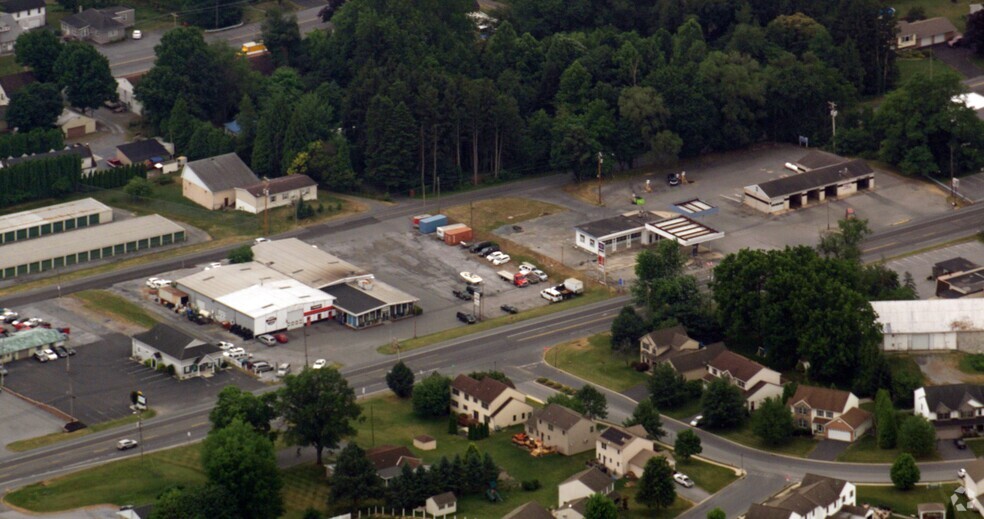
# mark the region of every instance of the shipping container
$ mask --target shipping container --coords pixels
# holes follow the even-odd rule
[[[418,227],[421,234],[429,234],[435,232],[438,227],[447,225],[449,219],[444,215],[435,215],[419,220]]]
[[[183,306],[188,304],[188,294],[176,288],[168,286],[158,289],[158,296],[162,302],[166,303],[172,306]]]
[[[445,230],[444,242],[448,245],[456,245],[473,239],[473,230],[469,227],[466,226],[450,230]]]
[[[419,221],[428,218],[432,215],[426,214],[422,215],[412,216],[412,224],[415,229],[419,227]]]
[[[465,224],[459,223],[455,223],[437,227],[436,230],[436,235],[438,239],[443,240],[446,231],[467,227]]]

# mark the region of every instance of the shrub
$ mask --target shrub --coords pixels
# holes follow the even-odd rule
[[[534,480],[522,481],[522,489],[525,491],[535,491],[541,488],[542,485],[538,479],[532,479]]]
[[[645,372],[649,370],[649,364],[642,362],[636,361],[635,363],[634,361],[632,367],[638,372]]]

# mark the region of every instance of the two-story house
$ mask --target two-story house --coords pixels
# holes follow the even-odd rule
[[[0,106],[8,106],[12,97],[18,92],[28,85],[37,82],[33,72],[25,71],[0,77]]]
[[[640,348],[640,361],[652,365],[665,360],[679,353],[689,351],[697,351],[700,347],[700,343],[688,336],[687,331],[682,325],[678,325],[653,331],[639,338]]]
[[[565,455],[577,454],[594,448],[597,439],[600,433],[595,423],[586,417],[566,407],[552,403],[541,409],[533,410],[525,426],[526,434],[539,441],[545,446],[555,448],[558,453]]]
[[[15,53],[15,44],[18,36],[24,32],[24,29],[21,27],[10,13],[0,13],[0,55],[9,55]]]
[[[44,0],[0,0],[0,11],[11,14],[20,27],[24,30],[29,30],[41,27],[46,24],[46,4]]]
[[[984,432],[984,386],[969,384],[952,384],[948,385],[932,386],[915,389],[914,394],[914,414],[925,417],[936,427],[937,438],[944,439],[957,438],[967,434]]]
[[[526,396],[512,387],[498,380],[488,377],[478,380],[462,373],[451,383],[451,412],[458,414],[464,414],[476,422],[486,424],[493,430],[523,423],[528,419],[533,410],[526,402]]]
[[[984,488],[984,458],[978,458],[964,466],[964,473],[961,478],[961,482],[966,492],[966,496],[969,502],[975,505],[975,510],[981,510],[984,505],[981,499]]]
[[[640,425],[625,428],[614,426],[610,427],[600,434],[596,442],[596,460],[607,469],[608,473],[618,478],[622,477],[631,472],[638,477],[642,476],[646,463],[655,456],[664,456],[671,466],[675,466],[675,460],[666,452],[656,452],[654,442],[648,438],[645,429]]]
[[[783,392],[779,373],[731,351],[724,350],[707,363],[707,372],[703,379],[708,382],[716,378],[722,378],[741,389],[745,398],[748,409],[752,411],[767,398],[781,396]]]
[[[824,519],[830,517],[836,517],[840,519],[864,519],[873,517],[873,510],[856,506],[856,485],[846,481],[807,473],[799,485],[782,491],[764,503],[753,503],[744,516],[745,519]]]
[[[615,480],[596,467],[592,467],[575,474],[558,485],[558,507],[555,517],[559,519],[580,519],[585,517],[585,505],[588,498],[595,494],[601,494],[606,496],[617,497],[614,490]]]
[[[791,409],[794,421],[797,427],[810,430],[817,436],[834,440],[853,442],[860,437],[871,427],[871,414],[860,408],[858,398],[852,392],[812,386],[800,385],[788,403]]]
[[[717,342],[694,351],[686,351],[672,357],[664,362],[670,366],[687,381],[703,379],[707,372],[707,363],[719,354],[727,349],[724,343]]]

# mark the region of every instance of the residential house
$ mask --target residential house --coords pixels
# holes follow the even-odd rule
[[[856,505],[856,485],[846,481],[807,473],[799,485],[783,491],[762,504],[753,503],[744,516],[745,519],[824,519],[830,517],[841,519],[865,519],[873,517],[873,511]]]
[[[98,44],[107,44],[125,39],[127,28],[134,26],[135,16],[134,8],[115,6],[111,7],[86,9],[79,13],[74,14],[62,19],[60,24],[63,37],[92,42]]]
[[[566,407],[551,403],[544,408],[533,410],[525,426],[525,432],[532,438],[539,441],[545,446],[555,448],[558,453],[565,455],[574,455],[594,448],[597,439],[600,433],[595,423],[586,417]]]
[[[18,92],[29,84],[37,82],[33,72],[26,71],[0,77],[0,106],[5,106],[9,105],[11,98]]]
[[[728,350],[722,341],[705,346],[699,350],[683,352],[665,361],[668,364],[687,381],[703,379],[707,372],[707,363],[712,359],[722,352]]]
[[[142,115],[143,105],[135,96],[135,88],[145,73],[139,73],[126,76],[116,77],[117,87],[117,92],[119,100],[129,111],[137,115]]]
[[[124,144],[117,146],[117,158],[123,165],[138,164],[144,164],[151,168],[157,164],[165,162],[171,159],[173,155],[173,145],[163,143],[157,139],[145,139]]]
[[[241,187],[235,186],[235,203],[236,209],[255,214],[271,209],[294,204],[299,200],[310,201],[317,201],[317,183],[308,176],[300,174],[295,174],[254,183]]]
[[[131,341],[132,347],[132,357],[141,362],[150,361],[152,367],[162,366],[174,366],[175,374],[180,380],[194,377],[214,374],[220,366],[222,360],[221,351],[217,346],[203,342],[167,325],[157,324],[150,330],[133,336]]]
[[[626,428],[615,426],[610,427],[600,434],[596,442],[596,460],[613,476],[620,478],[631,472],[638,477],[642,475],[645,466],[648,460],[658,455],[665,457],[671,466],[675,466],[675,460],[666,452],[657,452],[653,441],[648,438],[645,430],[640,424]]]
[[[408,465],[412,468],[415,469],[423,463],[421,459],[415,455],[405,446],[382,445],[370,449],[366,451],[366,457],[372,463],[376,470],[377,474],[387,486],[390,480],[400,475],[404,465]]]
[[[783,391],[779,373],[736,353],[724,350],[707,363],[707,373],[704,378],[708,382],[716,378],[725,379],[742,390],[749,410],[753,410],[767,398],[781,396]]]
[[[259,180],[253,172],[239,157],[235,152],[190,162],[185,165],[181,172],[182,186],[182,195],[197,204],[211,210],[235,207],[236,201],[235,188],[254,184]]]
[[[640,338],[640,361],[652,365],[659,363],[681,353],[700,349],[700,343],[688,336],[687,330],[681,325],[656,330],[645,335]]]
[[[912,22],[899,21],[897,25],[898,29],[896,46],[899,50],[910,49],[918,49],[948,42],[958,35],[957,29],[950,20],[944,17],[936,17]]]
[[[486,424],[494,430],[523,423],[528,419],[533,409],[526,401],[526,396],[509,385],[490,377],[477,380],[467,375],[461,374],[451,383],[451,412],[466,415],[473,421]]]
[[[457,508],[457,501],[454,492],[447,492],[426,498],[425,507],[426,514],[432,517],[441,517],[456,513]]]
[[[24,29],[21,27],[10,13],[0,13],[0,55],[12,55],[15,51],[15,44],[18,36],[24,32]]]
[[[865,433],[871,425],[871,414],[859,408],[858,398],[852,392],[804,385],[799,385],[795,393],[788,402],[792,412],[794,421],[798,427],[811,430],[815,436],[835,440],[853,442]]]
[[[914,391],[914,414],[924,417],[934,424],[938,439],[949,439],[962,437],[966,434],[974,434],[984,432],[984,386],[971,384],[950,384],[948,385],[930,386],[919,388]]]
[[[530,501],[514,509],[503,517],[502,519],[554,519],[553,514],[537,502],[533,501]]]
[[[96,156],[92,152],[88,145],[80,143],[76,143],[67,146],[62,149],[28,155],[23,155],[19,157],[9,157],[0,162],[0,167],[9,167],[21,163],[36,160],[41,160],[53,158],[68,154],[72,154],[76,155],[80,158],[83,178],[89,176],[96,170],[97,164]]]
[[[962,486],[965,488],[965,494],[969,504],[973,504],[975,509],[981,511],[984,504],[981,499],[984,488],[984,458],[978,458],[964,466],[965,472],[961,479]]]
[[[46,4],[44,0],[2,0],[0,3],[0,11],[11,14],[20,27],[24,30],[29,30],[41,27],[46,24]]]
[[[96,132],[96,121],[92,118],[83,115],[71,110],[65,109],[56,121],[57,126],[61,129],[64,134],[66,139],[77,139]]]
[[[558,485],[558,508],[556,514],[557,519],[582,519],[585,515],[584,505],[588,498],[595,494],[599,494],[616,497],[614,489],[615,480],[596,467],[592,467],[575,474]]]

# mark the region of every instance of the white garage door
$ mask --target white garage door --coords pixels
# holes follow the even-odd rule
[[[832,440],[851,442],[851,433],[847,431],[844,431],[828,429],[828,438]]]
[[[930,334],[912,334],[910,342],[910,350],[918,351],[921,350],[928,350],[930,342]]]

